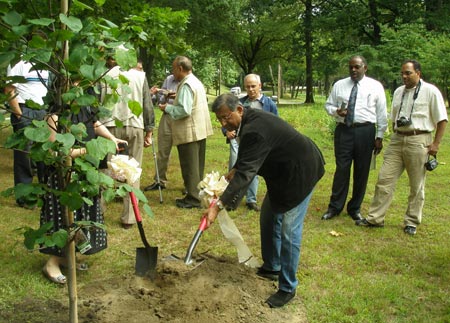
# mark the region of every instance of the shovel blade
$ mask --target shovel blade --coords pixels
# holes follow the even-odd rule
[[[150,247],[148,248],[136,248],[136,255],[135,274],[141,277],[145,276],[154,277],[156,273],[156,271],[158,248],[156,247]]]

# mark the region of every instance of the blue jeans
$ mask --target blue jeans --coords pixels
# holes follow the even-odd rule
[[[257,201],[256,197],[259,183],[258,176],[255,176],[251,182],[247,190],[246,195],[246,203],[256,203]],[[239,145],[235,139],[231,139],[230,142],[230,147],[229,166],[230,171],[231,169],[234,165],[237,159]]]
[[[304,220],[312,194],[312,191],[300,204],[284,213],[273,213],[268,195],[265,196],[261,207],[260,220],[261,248],[263,263],[262,267],[267,270],[274,271],[280,271],[279,280],[279,289],[288,292],[292,292],[296,289],[298,282],[296,274],[300,258],[300,249],[302,238],[302,232]]]

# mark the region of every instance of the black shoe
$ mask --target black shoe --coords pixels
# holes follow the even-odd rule
[[[277,281],[280,273],[280,271],[273,271],[267,270],[262,267],[259,267],[256,274],[259,276],[270,280]]]
[[[324,220],[329,220],[338,215],[338,213],[335,213],[331,211],[328,211],[324,214],[323,215],[321,219]]]
[[[270,307],[274,308],[278,308],[283,306],[293,299],[295,297],[296,293],[295,291],[291,292],[287,292],[280,290],[278,290],[278,291],[267,299],[266,302]]]
[[[404,232],[407,234],[411,235],[415,235],[416,233],[416,227],[408,225],[404,227]]]
[[[188,209],[195,208],[200,208],[200,204],[192,204],[188,202],[183,198],[184,199],[177,199],[175,200],[177,208],[184,208]]]
[[[150,185],[144,188],[144,191],[157,190],[159,190],[159,188],[164,189],[166,188],[165,185],[160,183],[155,182]]]
[[[257,204],[258,203],[251,202],[250,203],[246,203],[247,208],[250,210],[252,210],[258,212],[260,211],[260,209]]]
[[[367,221],[367,219],[363,218],[361,220],[357,220],[355,221],[355,225],[359,226],[372,227],[384,227],[384,224],[373,224]]]
[[[349,214],[351,218],[355,221],[362,220],[363,218],[360,212],[356,212],[358,213],[350,214]]]

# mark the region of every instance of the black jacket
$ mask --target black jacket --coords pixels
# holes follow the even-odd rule
[[[238,134],[239,146],[237,161],[235,165],[236,173],[220,199],[227,206],[235,208],[245,193],[249,184],[256,174],[261,175],[265,180],[269,198],[274,212],[285,212],[296,206],[306,198],[313,189],[324,173],[324,160],[321,152],[312,140],[298,132],[284,120],[268,112],[245,108],[241,123],[241,127]]]

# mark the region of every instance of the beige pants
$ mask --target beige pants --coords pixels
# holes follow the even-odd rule
[[[384,219],[387,211],[392,201],[397,181],[405,169],[408,175],[410,190],[407,207],[404,219],[404,225],[416,226],[420,224],[422,219],[422,212],[425,196],[425,188],[426,170],[424,165],[427,160],[428,145],[432,142],[432,133],[410,136],[405,136],[393,133],[391,141],[384,155],[384,160],[379,173],[374,196],[369,209],[368,222],[375,224],[384,224]]]
[[[116,137],[128,141],[129,155],[134,158],[142,165],[143,152],[144,144],[144,133],[143,129],[132,127],[108,127],[109,131]],[[127,224],[131,224],[136,223],[134,212],[130,198],[127,196],[122,200],[124,201],[122,214],[121,215],[121,222]],[[140,189],[140,180],[138,180],[130,186]]]

